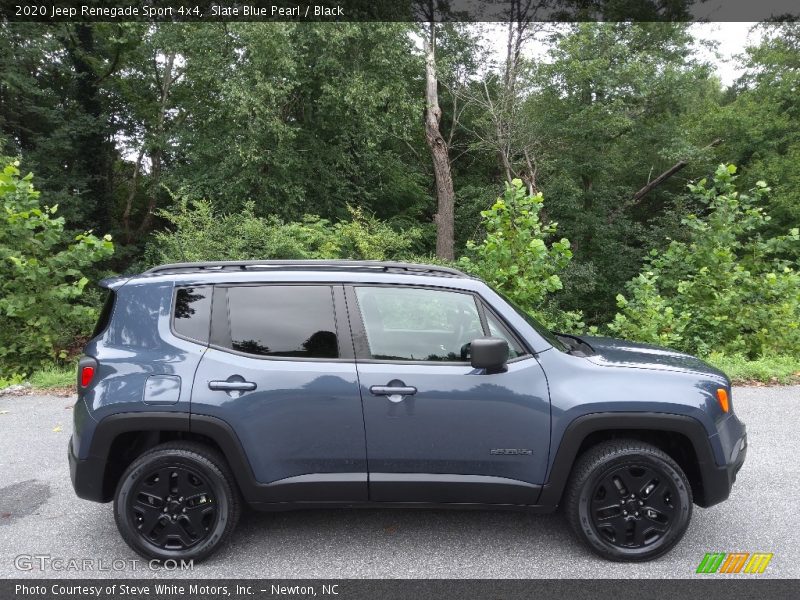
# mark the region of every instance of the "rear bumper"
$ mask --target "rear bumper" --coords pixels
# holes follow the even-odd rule
[[[708,507],[720,503],[728,498],[733,485],[746,457],[748,446],[746,433],[736,443],[731,453],[728,464],[721,466],[709,466],[702,470],[703,489],[702,497],[694,499],[700,507]]]
[[[97,502],[105,502],[109,501],[103,489],[103,485],[106,462],[103,460],[91,457],[83,460],[78,459],[75,455],[73,449],[72,438],[70,438],[68,446],[68,458],[70,471],[70,475],[73,487],[78,497]]]

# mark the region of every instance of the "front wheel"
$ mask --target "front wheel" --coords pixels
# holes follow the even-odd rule
[[[240,502],[237,488],[226,462],[219,454],[203,445],[190,442],[172,442],[155,447],[139,457],[127,468],[118,485],[114,503],[115,520],[121,536],[132,549],[146,558],[188,560],[201,560],[216,551],[233,530],[240,515]]]
[[[607,559],[621,561],[647,561],[663,555],[678,543],[687,529],[692,514],[692,492],[685,474],[674,460],[661,450],[649,444],[633,440],[614,440],[598,444],[582,455],[575,465],[566,493],[565,509],[568,520],[575,533],[597,554]]]

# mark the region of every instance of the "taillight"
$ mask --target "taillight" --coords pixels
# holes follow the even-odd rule
[[[88,356],[83,356],[78,363],[78,384],[81,389],[86,388],[93,380],[97,371],[97,362],[95,358]]]
[[[86,387],[92,380],[94,376],[95,370],[94,366],[83,366],[81,370],[80,379],[82,387]]]

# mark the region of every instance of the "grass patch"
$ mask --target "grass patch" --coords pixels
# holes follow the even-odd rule
[[[715,353],[705,359],[706,361],[723,371],[729,376],[734,383],[743,384],[757,382],[767,384],[785,384],[800,383],[800,358],[786,355],[780,356],[766,356],[754,360],[750,360],[741,355],[734,355],[730,356]]]
[[[76,366],[71,366],[65,367],[54,365],[49,365],[39,370],[35,371],[29,379],[29,381],[34,388],[41,389],[54,389],[75,387],[76,383]]]

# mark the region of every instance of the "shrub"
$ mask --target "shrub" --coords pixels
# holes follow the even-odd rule
[[[468,255],[458,260],[459,267],[483,279],[495,289],[503,293],[524,310],[535,316],[549,327],[563,331],[577,330],[583,327],[581,313],[561,311],[554,302],[552,295],[563,287],[560,275],[572,259],[569,240],[565,238],[547,243],[557,233],[557,223],[543,223],[540,216],[544,200],[542,194],[528,195],[521,180],[516,179],[506,186],[504,195],[496,200],[491,208],[481,212],[482,222],[486,235],[482,242],[468,241],[467,246]]]
[[[725,372],[734,383],[743,384],[754,382],[788,384],[800,382],[800,358],[793,356],[780,355],[760,357],[752,360],[740,355],[729,356],[715,352],[706,357],[706,361]]]
[[[359,208],[348,206],[352,220],[333,223],[314,215],[306,215],[299,221],[285,222],[274,216],[262,217],[255,215],[253,202],[247,203],[241,213],[222,215],[216,214],[210,202],[181,199],[174,210],[160,212],[171,226],[170,230],[155,233],[145,252],[145,260],[148,265],[177,261],[340,258],[381,260],[398,258],[408,250],[419,236],[419,231],[413,228],[399,232]]]
[[[65,357],[76,336],[90,330],[96,316],[95,309],[81,303],[81,297],[88,280],[82,273],[82,269],[113,254],[113,245],[108,235],[101,239],[88,232],[70,236],[64,230],[64,219],[56,216],[58,206],[47,207],[40,204],[39,193],[33,187],[31,174],[21,178],[17,162],[5,166],[0,176],[0,202],[2,206],[0,217],[0,376],[28,373],[43,363]]]
[[[770,189],[760,181],[750,194],[740,194],[735,188],[736,168],[732,165],[720,165],[711,183],[704,179],[688,188],[706,208],[703,215],[690,215],[681,221],[686,229],[686,241],[672,240],[664,251],[653,250],[641,274],[627,284],[628,296],[617,296],[620,311],[608,328],[615,334],[637,340],[658,343],[703,355],[713,352],[744,356],[753,359],[768,354],[795,354],[800,352],[800,280],[794,248],[800,238],[796,227],[786,235],[764,239],[761,233],[770,219],[759,206]]]

